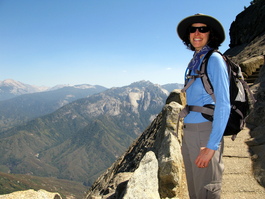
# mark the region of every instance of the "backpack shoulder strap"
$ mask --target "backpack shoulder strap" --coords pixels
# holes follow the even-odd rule
[[[219,52],[215,50],[210,50],[205,56],[203,60],[200,68],[200,72],[202,75],[201,79],[203,84],[206,91],[212,98],[215,103],[216,101],[216,99],[214,94],[214,90],[207,73],[207,67],[208,61],[213,52]]]

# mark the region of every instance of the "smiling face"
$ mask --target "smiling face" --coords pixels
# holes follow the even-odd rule
[[[196,30],[193,34],[192,31],[189,36],[190,42],[195,49],[196,51],[200,51],[208,42],[210,33],[210,31],[206,32],[200,32],[197,28]],[[202,23],[195,23],[190,27],[207,27],[207,25]]]

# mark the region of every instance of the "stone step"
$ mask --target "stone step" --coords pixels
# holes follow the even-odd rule
[[[259,75],[260,71],[256,71],[251,74],[253,75]]]
[[[256,69],[256,71],[251,74],[253,75],[248,76],[250,77],[245,78],[245,80],[248,84],[249,86],[253,85],[253,84],[255,81],[259,76],[259,75],[262,65],[260,67]]]
[[[248,83],[254,83],[257,78],[247,78],[245,81]]]

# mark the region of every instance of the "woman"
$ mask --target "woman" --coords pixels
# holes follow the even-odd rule
[[[213,52],[209,59],[207,67],[207,72],[214,91],[215,100],[206,92],[201,80],[201,78],[197,78],[186,90],[186,98],[188,106],[203,106],[207,104],[211,104],[215,106],[213,117],[213,122],[208,121],[200,112],[190,111],[188,115],[184,118],[184,131],[182,147],[182,151],[185,167],[189,193],[190,198],[195,199],[220,198],[222,176],[224,167],[222,162],[223,142],[223,135],[228,119],[230,112],[229,89],[229,81],[226,64],[221,55],[217,52]],[[201,14],[197,14],[184,19],[177,25],[177,32],[182,41],[190,50],[195,51],[193,57],[188,66],[187,71],[190,71],[189,75],[197,75],[196,71],[200,69],[201,62],[206,54],[211,50],[217,50],[225,38],[224,30],[220,22],[213,17]]]

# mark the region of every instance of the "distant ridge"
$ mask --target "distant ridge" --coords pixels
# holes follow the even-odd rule
[[[44,91],[48,89],[48,87],[39,87],[26,84],[11,79],[7,79],[3,81],[0,81],[0,100],[4,100],[12,98],[19,95],[31,93],[40,92]]]

